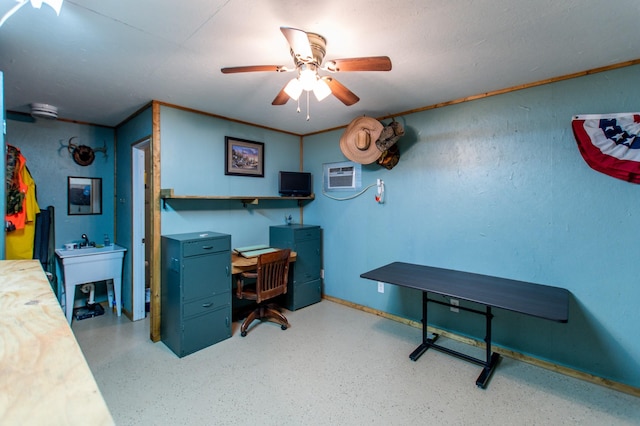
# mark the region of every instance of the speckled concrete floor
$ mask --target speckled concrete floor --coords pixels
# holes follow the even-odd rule
[[[640,424],[640,399],[504,357],[485,391],[474,386],[480,367],[436,351],[428,351],[415,363],[408,356],[420,342],[421,330],[328,301],[322,302],[294,312],[284,311],[293,327],[285,331],[270,323],[257,323],[243,339],[239,334],[239,323],[233,323],[233,337],[181,359],[162,344],[149,341],[149,320],[133,322],[108,312],[104,316],[74,322],[72,327],[117,425],[375,425],[440,424],[609,425]],[[443,338],[439,342],[480,357],[480,350]]]

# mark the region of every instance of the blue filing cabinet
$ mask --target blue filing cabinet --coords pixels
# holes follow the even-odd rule
[[[231,337],[231,239],[230,235],[207,231],[202,232],[168,235],[162,236],[161,244],[162,254],[161,305],[161,339],[178,357],[183,357],[227,338]]]
[[[321,228],[316,225],[305,225],[294,224],[290,225],[270,226],[269,246],[279,248],[289,248],[297,253],[296,262],[292,263],[289,273],[287,294],[285,296],[285,307],[292,311],[320,301],[321,297]]]

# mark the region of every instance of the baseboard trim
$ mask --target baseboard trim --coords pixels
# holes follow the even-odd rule
[[[492,350],[504,356],[524,362],[559,373],[568,376],[606,387],[613,390],[640,397],[640,388],[635,387],[614,381],[557,364],[498,346],[492,346]],[[421,322],[411,320],[395,315],[348,301],[327,295],[323,295],[323,299],[398,322],[417,328],[422,328]],[[460,335],[444,330],[429,326],[429,331],[454,340],[478,347],[485,348],[485,342]]]

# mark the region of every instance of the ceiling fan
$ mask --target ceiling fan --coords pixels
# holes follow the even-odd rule
[[[288,27],[280,27],[281,31],[288,42],[295,67],[291,68],[280,65],[262,65],[227,67],[221,69],[222,73],[229,74],[234,73],[267,71],[286,72],[297,71],[298,76],[289,81],[273,100],[272,105],[285,105],[290,98],[297,100],[303,91],[309,92],[313,91],[319,102],[331,94],[348,106],[355,104],[360,100],[354,93],[331,76],[320,76],[317,71],[326,71],[330,73],[358,71],[390,71],[392,67],[391,60],[386,56],[365,57],[329,60],[322,64],[326,53],[326,40],[322,35]]]

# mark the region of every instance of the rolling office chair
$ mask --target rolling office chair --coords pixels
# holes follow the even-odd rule
[[[263,254],[258,257],[256,272],[242,272],[239,276],[237,282],[236,296],[240,299],[256,300],[258,307],[247,316],[241,325],[241,336],[246,336],[247,329],[254,320],[269,321],[280,324],[283,331],[289,327],[288,321],[276,304],[266,302],[278,296],[287,292],[290,249],[284,249],[274,252]],[[254,282],[248,283],[244,280],[255,280]]]

